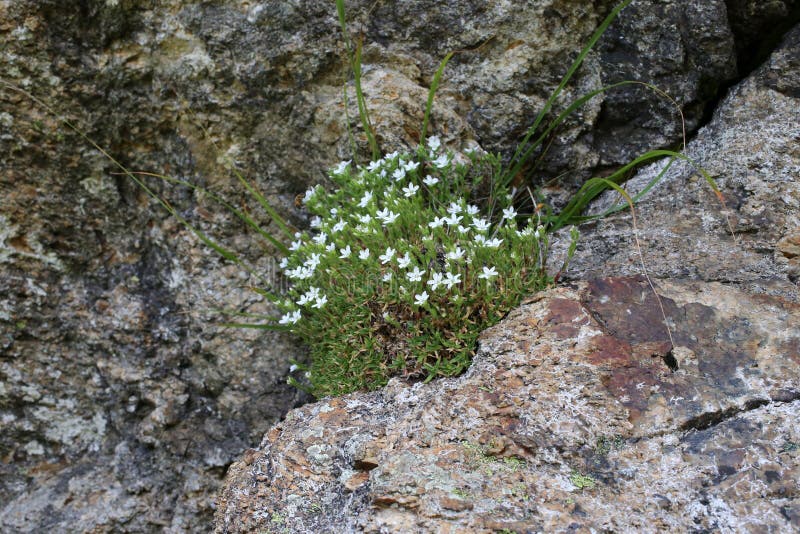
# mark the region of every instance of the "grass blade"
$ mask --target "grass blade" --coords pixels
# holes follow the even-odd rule
[[[269,323],[253,324],[255,323],[220,323],[216,326],[227,328],[233,328],[256,329],[262,330],[281,331],[290,331],[289,327],[284,325]]]
[[[508,184],[524,165],[526,161],[522,156],[529,152],[527,146],[531,138],[535,133],[544,118],[566,85],[580,66],[587,55],[609,26],[618,15],[632,0],[624,0],[613,9],[600,25],[574,61],[556,89],[552,93],[539,113],[512,157],[509,166],[509,170],[503,175],[503,183]]]
[[[600,218],[605,214],[585,217],[578,216],[590,202],[602,193],[610,188],[609,184],[617,185],[622,182],[628,171],[639,165],[649,161],[666,157],[687,162],[695,168],[701,174],[712,190],[717,196],[721,196],[719,187],[710,175],[692,159],[685,155],[674,151],[663,149],[659,150],[653,150],[641,155],[606,178],[592,178],[584,184],[560,213],[549,221],[552,232],[567,225]],[[650,181],[642,192],[636,195],[636,200],[653,187],[666,171],[666,169],[660,172],[656,179]],[[612,210],[619,211],[615,206]]]
[[[428,127],[433,104],[436,92],[440,83],[443,72],[447,64],[454,54],[454,52],[449,52],[441,62],[432,80],[428,95],[422,128],[419,143],[422,147],[424,144],[427,134],[427,129]]]
[[[250,184],[238,170],[235,166],[231,165],[231,169],[232,171],[239,181],[252,196],[257,199],[262,208],[275,222],[283,233],[289,238],[293,238],[294,232],[275,209],[271,207],[267,201],[259,191]]]
[[[190,231],[206,245],[225,259],[243,268],[250,274],[263,280],[263,276],[245,263],[233,252],[216,242],[199,229],[194,226],[164,199],[157,194],[141,179],[94,141],[78,127],[61,115],[53,108],[27,91],[13,84],[0,79],[0,84],[23,95],[40,106],[49,113],[58,121],[73,131],[91,146],[99,152],[125,175],[160,205],[183,226]]]
[[[274,246],[284,255],[289,255],[290,251],[286,245],[275,238],[262,228],[245,213],[235,207],[219,196],[204,188],[188,181],[168,176],[155,173],[140,171],[131,171],[137,175],[155,177],[168,182],[178,184],[190,188],[210,197],[214,201],[223,205],[227,210],[231,212],[257,232]]]
[[[368,108],[366,102],[363,92],[361,81],[362,72],[361,69],[361,59],[362,43],[359,42],[354,55],[347,28],[344,0],[336,0],[336,4],[339,21],[345,44],[345,48],[349,64],[354,76],[354,82],[356,93],[356,98],[360,119],[372,153],[372,159],[377,160],[380,156],[380,150],[370,121]]]

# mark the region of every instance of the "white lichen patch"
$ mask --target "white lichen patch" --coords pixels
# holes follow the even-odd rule
[[[64,270],[63,264],[53,252],[46,252],[44,248],[37,240],[35,235],[29,234],[25,235],[25,241],[27,245],[27,249],[22,249],[12,246],[9,242],[12,238],[25,234],[16,226],[11,224],[8,218],[0,213],[0,264],[12,262],[12,256],[30,258],[42,262],[60,271]]]
[[[76,402],[72,399],[57,399],[52,406],[44,406],[40,405],[32,411],[32,419],[44,428],[44,436],[48,441],[59,444],[70,449],[81,449],[86,448],[92,451],[98,450],[107,429],[107,420],[101,412],[95,412],[90,420],[77,414],[78,408]]]
[[[158,47],[158,53],[154,58],[156,68],[161,70],[164,74],[192,78],[214,68],[214,62],[208,53],[202,40],[181,28],[177,28],[167,34],[161,33],[157,35]]]
[[[100,175],[96,175],[85,178],[78,183],[91,195],[97,198],[102,198],[106,199],[110,197],[118,197],[118,193],[115,184],[109,176]]]
[[[45,450],[41,443],[35,440],[30,440],[32,441],[27,442],[23,447],[26,453],[29,455],[39,456],[44,454]]]

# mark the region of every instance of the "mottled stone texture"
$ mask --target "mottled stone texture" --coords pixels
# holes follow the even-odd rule
[[[494,532],[504,529],[520,532],[611,531],[619,532],[756,531],[788,532],[800,528],[800,428],[794,422],[800,414],[800,306],[777,297],[755,296],[715,283],[663,281],[658,287],[675,342],[671,352],[656,298],[643,278],[605,278],[549,291],[518,309],[483,335],[473,367],[463,377],[410,386],[395,379],[382,391],[330,399],[294,410],[266,435],[259,449],[250,451],[232,467],[217,510],[217,532]]]
[[[4,531],[195,532],[207,529],[213,512],[213,498],[228,464],[300,398],[283,383],[290,358],[302,356],[302,349],[278,335],[216,329],[206,313],[215,307],[260,312],[264,303],[245,286],[258,282],[239,268],[222,263],[98,151],[23,95],[3,85],[0,89],[0,529]],[[335,12],[330,2],[290,1],[0,0],[0,77],[24,88],[80,127],[117,160],[133,169],[166,173],[223,193],[236,206],[252,205],[225,167],[234,160],[278,209],[298,225],[303,224],[291,201],[334,162],[349,155],[341,98],[344,68]],[[347,1],[354,31],[364,32],[364,82],[381,142],[389,150],[416,142],[427,88],[437,63],[450,50],[461,49],[450,64],[435,109],[433,126],[454,149],[473,141],[508,154],[576,53],[614,2],[467,0],[397,2]],[[719,89],[737,78],[737,44],[744,33],[754,46],[775,38],[774,19],[790,20],[796,10],[789,1],[769,3],[769,10],[751,2],[637,0],[610,31],[565,92],[568,99],[594,86],[631,76],[655,83],[670,92],[683,109],[691,132],[713,104]],[[552,140],[552,151],[538,173],[548,176],[572,168],[574,178],[614,165],[641,149],[675,143],[680,132],[673,110],[652,94],[633,92],[607,96],[592,103]],[[272,252],[205,196],[149,177],[146,182],[192,223],[214,235],[248,259],[269,279]],[[779,246],[790,264],[797,255],[797,237],[787,232]],[[793,92],[791,78],[769,75],[776,90]],[[731,5],[758,8],[759,18]]]
[[[660,277],[689,277],[741,285],[753,292],[766,292],[798,299],[797,283],[800,276],[800,134],[800,26],[787,34],[781,47],[747,80],[731,89],[727,97],[718,107],[711,122],[700,130],[684,153],[714,178],[723,192],[724,204],[717,199],[697,168],[684,162],[676,163],[665,173],[662,181],[638,206],[638,234],[645,263],[652,275]],[[633,228],[630,213],[606,218],[586,228],[568,276],[577,279],[612,273],[639,273],[641,269],[633,237]],[[639,191],[665,167],[665,161],[645,169],[625,186],[632,192]],[[617,195],[607,195],[593,208],[597,213],[620,199]]]
[[[657,293],[641,274],[630,214],[613,216],[584,230],[584,242],[571,267],[571,283],[535,297],[483,334],[475,363],[464,377],[411,386],[396,379],[381,391],[326,400],[295,410],[267,433],[261,444],[232,466],[217,509],[216,532],[517,532],[792,532],[800,529],[800,310],[798,294],[800,122],[797,87],[800,28],[794,29],[758,71],[730,91],[707,126],[689,144],[685,153],[707,169],[721,186],[723,205],[695,170],[676,164],[638,209],[639,238]],[[646,168],[628,184],[641,189],[663,166]],[[615,199],[609,195],[592,208],[601,211]],[[603,277],[611,272],[630,276]]]

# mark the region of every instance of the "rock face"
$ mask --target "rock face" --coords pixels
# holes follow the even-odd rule
[[[0,85],[0,520],[0,531],[195,532],[206,529],[213,513],[213,500],[227,466],[301,398],[283,383],[291,357],[302,357],[302,349],[281,336],[215,328],[205,311],[218,308],[260,312],[265,304],[245,286],[258,282],[241,269],[222,263],[87,142],[16,90]],[[341,98],[344,70],[335,12],[329,3],[290,1],[85,0],[75,3],[52,0],[0,0],[0,75],[51,106],[129,168],[170,174],[225,195],[236,206],[253,204],[226,169],[234,160],[284,215],[301,226],[292,198],[349,151]],[[433,126],[454,149],[473,140],[508,154],[579,48],[614,4],[610,1],[549,0],[541,2],[464,0],[396,2],[348,1],[354,31],[363,31],[365,84],[382,144],[388,149],[416,142],[428,84],[439,60],[450,50],[463,50],[450,62],[435,110]],[[690,131],[699,126],[720,89],[743,73],[736,66],[742,53],[770,40],[775,20],[792,21],[797,2],[636,1],[606,36],[567,89],[567,97],[626,76],[654,82],[671,93],[685,113]],[[629,92],[599,98],[565,128],[539,172],[546,177],[570,167],[577,177],[614,165],[642,148],[676,143],[679,132],[673,110],[649,93]],[[147,183],[183,216],[242,255],[269,279],[272,253],[203,194],[146,177]],[[787,231],[779,247],[789,264],[796,258],[797,239]],[[771,83],[794,88],[788,68]]]
[[[639,208],[640,241],[658,296],[638,270],[629,214],[610,217],[584,232],[584,245],[572,267],[573,282],[533,298],[483,335],[474,364],[464,377],[413,386],[394,379],[384,390],[324,400],[292,411],[231,469],[216,514],[216,532],[498,532],[614,531],[619,532],[758,531],[788,532],[800,529],[800,308],[797,280],[800,151],[798,90],[800,26],[754,75],[731,90],[711,121],[689,145],[685,153],[711,172],[724,192],[724,207],[691,168],[676,165]],[[632,190],[643,187],[665,163],[644,170],[629,184]],[[620,277],[597,277],[608,272],[631,274]],[[602,199],[594,209],[602,210],[612,199]]]
[[[643,278],[607,278],[550,291],[516,310],[484,335],[474,365],[464,377],[411,387],[395,379],[382,391],[327,400],[294,410],[268,433],[261,445],[232,467],[217,510],[217,532],[494,532],[504,529],[519,532],[562,532],[572,530],[642,531],[651,532],[703,530],[791,531],[800,528],[800,427],[793,423],[800,414],[800,305],[776,297],[754,296],[717,283],[661,281],[658,286],[676,345],[672,352],[656,299]]]
[[[685,163],[676,164],[667,170],[661,183],[638,207],[638,232],[645,262],[651,274],[660,277],[688,277],[740,285],[752,292],[781,294],[797,301],[800,266],[797,244],[800,240],[800,129],[800,26],[787,34],[782,46],[747,80],[733,88],[718,108],[713,119],[688,146],[685,154],[712,176],[723,192],[724,203],[720,203],[695,167]],[[631,215],[627,214],[601,219],[586,231],[570,269],[570,278],[583,279],[609,272],[630,274],[642,272],[634,244]],[[639,191],[665,167],[665,161],[646,169],[625,185],[632,192]],[[620,199],[608,194],[593,208],[599,212]]]

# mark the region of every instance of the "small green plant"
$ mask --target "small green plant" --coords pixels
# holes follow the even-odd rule
[[[618,450],[624,447],[625,442],[623,437],[618,435],[610,436],[603,435],[598,437],[596,441],[595,452],[597,455],[604,456],[608,454],[612,450]]]
[[[454,495],[459,498],[464,500],[468,500],[472,498],[472,496],[470,492],[466,490],[459,488],[455,488],[450,492]]]
[[[579,490],[588,489],[593,489],[596,485],[596,481],[592,476],[583,475],[577,471],[573,471],[569,477],[570,482]]]
[[[526,464],[524,460],[515,456],[503,457],[503,462],[506,468],[511,472],[517,472],[523,468],[524,468]]]
[[[781,449],[782,452],[793,452],[795,451],[800,450],[800,444],[792,442],[793,441],[786,441],[783,445]]]
[[[312,216],[311,232],[298,233],[281,265],[292,284],[285,299],[277,304],[283,314],[280,321],[312,348],[311,364],[298,369],[306,371],[311,390],[319,396],[380,387],[393,375],[428,379],[459,374],[469,366],[479,332],[497,322],[526,295],[544,288],[550,281],[542,266],[549,239],[537,214],[522,216],[516,212],[511,191],[499,181],[500,165],[497,156],[473,153],[462,163],[443,150],[437,137],[430,137],[426,147],[415,154],[392,153],[361,168],[343,161],[329,175],[338,188],[331,192],[312,187],[302,200]]]
[[[492,476],[497,468],[510,473],[515,473],[524,468],[526,464],[524,460],[516,456],[499,457],[491,455],[489,452],[493,444],[485,445],[477,444],[462,440],[461,444],[467,453],[468,460],[473,466],[481,468],[487,476]]]

